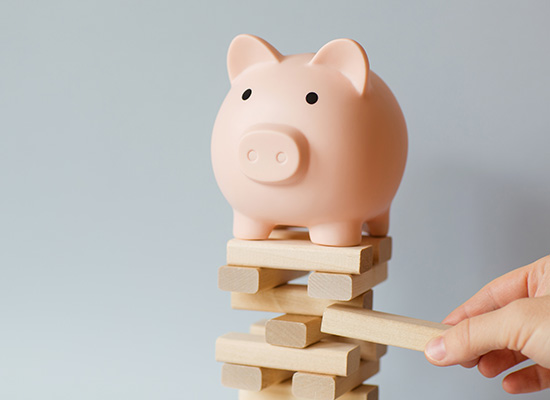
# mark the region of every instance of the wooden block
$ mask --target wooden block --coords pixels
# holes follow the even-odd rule
[[[309,232],[304,229],[297,229],[289,227],[287,228],[280,227],[273,230],[270,235],[268,239],[285,240],[303,240],[310,241]]]
[[[364,272],[374,265],[373,262],[379,263],[388,261],[384,258],[391,256],[391,237],[379,238],[363,237],[361,245],[348,247],[335,247],[315,245],[307,239],[285,239],[284,232],[273,237],[283,237],[279,239],[272,239],[255,241],[247,240],[231,239],[227,244],[227,264],[232,265],[261,267],[307,271],[315,271],[354,274],[359,274]],[[293,232],[291,237],[295,237],[297,232]]]
[[[359,346],[360,354],[362,360],[377,360],[384,356],[387,352],[387,345],[365,341],[363,340],[327,334],[321,332],[322,337],[321,341],[335,341],[348,343]],[[266,325],[268,321],[267,319],[263,319],[250,326],[249,333],[259,335],[266,335]]]
[[[292,394],[292,384],[290,380],[284,382],[267,388],[261,392],[239,391],[239,400],[297,400],[299,399]],[[370,385],[362,385],[340,397],[337,400],[378,400],[378,386]]]
[[[375,265],[387,262],[391,259],[392,253],[392,237],[366,237],[369,238],[365,240],[365,243],[370,243],[373,247],[373,265]]]
[[[387,353],[387,345],[380,344],[357,339],[331,335],[327,335],[324,340],[331,340],[349,343],[359,346],[360,350],[361,360],[378,360],[382,357]]]
[[[427,343],[433,338],[442,334],[449,326],[443,324],[396,315],[341,305],[334,305],[327,308],[324,314],[321,328],[322,332],[364,340],[372,342],[405,348],[419,351],[423,351]]]
[[[360,350],[360,355],[362,360],[378,360],[387,353],[387,346],[382,344],[369,342],[357,339],[350,338],[326,334],[321,332],[323,342],[324,341],[335,341],[353,344],[358,346]],[[249,332],[253,334],[262,335],[266,335],[266,325],[268,320],[263,319],[251,325]]]
[[[237,389],[253,391],[260,391],[267,387],[284,381],[292,377],[294,371],[287,371],[283,370],[249,366],[225,363],[222,367],[222,385]]]
[[[265,327],[268,320],[266,319],[262,319],[252,324],[249,329],[249,333],[257,335],[265,335]]]
[[[317,316],[310,316],[291,314],[286,314],[270,320],[266,323],[265,332],[265,336],[268,343],[273,345],[297,348],[304,348],[322,339],[323,335],[320,330],[322,318]]]
[[[231,295],[231,308],[236,309],[305,315],[322,316],[324,311],[328,306],[337,302],[333,300],[323,299],[315,299],[308,296],[306,285],[290,284],[286,284],[281,286],[254,294],[237,293],[233,292]],[[372,308],[372,292],[367,292],[346,303],[361,308]]]
[[[339,337],[341,342],[350,343],[358,346],[361,354],[361,360],[380,360],[388,351],[388,347],[384,344],[369,342],[362,340],[350,338]]]
[[[364,293],[387,279],[388,275],[388,263],[382,263],[359,275],[314,272],[309,276],[308,285],[308,293],[309,297],[348,301]]]
[[[297,371],[314,372],[333,375],[346,376],[358,370],[360,359],[360,352],[359,347],[348,343],[330,342],[319,342],[305,349],[299,349],[275,346],[266,343],[263,336],[244,333],[228,333],[218,338],[216,342],[216,360],[221,362],[270,368]]]
[[[218,273],[218,288],[225,291],[248,293],[254,293],[275,287],[307,274],[307,271],[298,271],[252,267],[232,266],[225,265],[219,268]]]
[[[319,400],[334,400],[343,394],[353,389],[359,385],[364,381],[379,372],[379,361],[362,361],[358,370],[346,377],[297,372],[293,377],[292,382],[292,391],[294,396],[301,398]]]
[[[389,261],[391,259],[392,251],[392,237],[375,237],[363,236],[363,241],[373,246],[373,265]],[[310,240],[308,232],[303,230],[289,229],[274,229],[270,236],[270,239],[287,240],[301,240],[308,241]]]

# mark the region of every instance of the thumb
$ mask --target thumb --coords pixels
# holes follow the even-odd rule
[[[503,308],[464,320],[453,327],[444,332],[442,336],[436,338],[429,342],[425,350],[426,358],[432,363],[439,366],[444,366],[467,363],[491,351],[508,348],[512,350],[522,351],[521,338],[528,338],[532,332],[533,324],[524,324],[524,306],[526,299],[522,299],[513,302]]]

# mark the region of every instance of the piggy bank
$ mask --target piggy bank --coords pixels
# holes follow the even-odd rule
[[[349,39],[338,39],[325,44],[318,52],[284,56],[266,41],[252,35],[238,35],[228,49],[227,64],[231,88],[220,109],[214,125],[211,146],[212,164],[217,183],[234,211],[233,233],[237,239],[267,239],[274,227],[280,225],[308,227],[311,241],[317,244],[332,246],[352,246],[361,243],[363,225],[371,236],[384,236],[388,234],[390,206],[403,176],[407,154],[407,131],[403,114],[392,92],[379,76],[370,70],[367,55],[359,44]]]

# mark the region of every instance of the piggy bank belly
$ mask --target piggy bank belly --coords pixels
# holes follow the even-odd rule
[[[294,182],[290,177],[273,183],[273,171],[266,176],[271,180],[258,179],[259,172],[242,171],[241,167],[229,162],[215,165],[216,177],[222,192],[234,209],[234,234],[237,238],[254,240],[267,239],[275,225],[286,225],[307,227],[310,231],[311,240],[319,244],[335,246],[352,246],[360,243],[363,223],[377,220],[377,228],[370,233],[381,237],[387,233],[387,212],[398,184],[388,185],[390,177],[380,175],[376,168],[369,166],[368,158],[360,156],[350,159],[350,153],[326,157],[313,151],[309,156],[308,165],[302,176],[294,175]],[[275,156],[280,151],[270,149],[273,157],[277,163]],[[255,149],[256,157],[260,158],[263,154]],[[278,175],[289,175],[283,171]]]

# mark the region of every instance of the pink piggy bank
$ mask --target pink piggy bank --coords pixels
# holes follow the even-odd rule
[[[211,146],[213,168],[218,185],[234,211],[233,234],[239,239],[267,239],[274,227],[280,225],[308,227],[312,243],[333,246],[352,246],[361,243],[363,223],[371,236],[386,236],[388,231],[390,206],[402,178],[407,156],[407,131],[402,111],[390,89],[369,67],[369,61],[363,48],[355,41],[344,39],[331,41],[314,54],[282,55],[266,41],[252,35],[239,35],[230,44],[227,62],[231,88],[221,107],[214,125]]]

